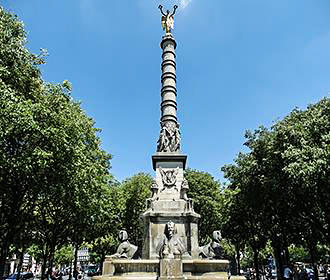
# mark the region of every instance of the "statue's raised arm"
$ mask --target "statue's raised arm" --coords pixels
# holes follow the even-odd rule
[[[179,7],[176,5],[174,5],[173,9],[174,7],[174,9],[171,15],[172,16],[174,16],[175,13],[177,8]]]
[[[158,7],[160,10],[162,15],[165,16],[167,15],[163,12],[163,9],[162,11],[163,7],[164,6],[160,5]]]

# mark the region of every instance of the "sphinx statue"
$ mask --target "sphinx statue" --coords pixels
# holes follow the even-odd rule
[[[128,235],[126,231],[125,230],[121,230],[119,233],[119,239],[121,243],[118,247],[117,250],[117,252],[113,255],[111,255],[112,258],[117,259],[121,258],[130,259],[136,258],[137,251],[138,247],[132,244],[128,241]]]
[[[223,253],[222,248],[220,243],[222,238],[221,236],[221,232],[219,231],[214,231],[212,235],[212,241],[208,244],[199,248],[200,250],[199,256],[202,258],[215,259],[220,259],[223,257]]]

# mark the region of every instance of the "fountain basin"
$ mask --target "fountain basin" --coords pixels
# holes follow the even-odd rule
[[[211,280],[228,280],[229,260],[213,260],[201,259],[179,260],[175,259],[174,262],[180,262],[181,268],[177,273],[177,265],[173,266],[176,271],[174,272],[172,277],[168,278],[163,278],[164,276],[160,275],[161,270],[160,268],[162,260],[157,259],[153,260],[141,259],[137,260],[119,259],[114,259],[107,257],[103,265],[103,276],[96,276],[91,279],[96,280],[140,280],[153,280],[168,279],[177,280],[181,279],[192,280],[206,279]]]

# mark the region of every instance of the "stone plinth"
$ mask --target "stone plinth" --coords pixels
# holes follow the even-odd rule
[[[158,153],[152,156],[153,166],[156,172],[155,182],[158,186],[158,191],[157,196],[158,200],[178,200],[182,198],[182,194],[181,189],[184,176],[184,172],[187,156],[182,154],[176,153]],[[163,174],[171,171],[173,172],[171,178],[173,182],[172,184],[166,184],[165,178],[167,174]]]
[[[184,259],[198,258],[199,251],[198,238],[198,220],[201,216],[194,212],[192,200],[185,196],[184,177],[184,172],[187,156],[179,153],[162,153],[160,152],[152,156],[153,166],[156,172],[155,181],[158,187],[157,191],[154,198],[148,201],[148,208],[142,216],[144,221],[144,243],[142,254],[142,258],[147,259],[159,259],[159,244],[163,241],[165,226],[171,220],[175,225],[177,233],[176,234],[183,244],[186,250],[182,257]]]
[[[152,156],[152,162],[153,168],[155,171],[157,167],[161,165],[161,163],[164,163],[168,165],[171,163],[180,163],[180,164],[184,170],[186,166],[187,157],[188,156],[180,153],[178,153],[162,152],[158,152]]]
[[[184,279],[183,274],[183,269],[182,260],[180,259],[161,259],[160,262],[160,275],[159,280],[165,280],[169,279],[174,280],[182,280]]]

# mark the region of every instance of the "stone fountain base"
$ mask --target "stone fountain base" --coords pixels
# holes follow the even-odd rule
[[[229,262],[228,260],[215,260],[193,259],[189,260],[175,259],[147,260],[142,259],[140,260],[114,259],[107,257],[103,265],[103,276],[96,276],[91,279],[96,280],[155,280],[166,280],[170,279],[175,280],[197,280],[201,279],[216,280],[228,280]]]

